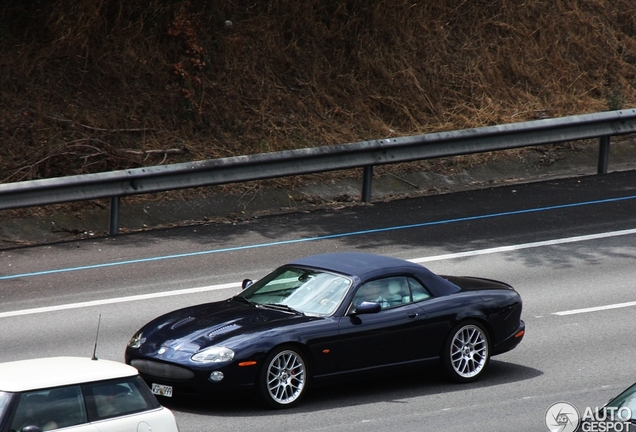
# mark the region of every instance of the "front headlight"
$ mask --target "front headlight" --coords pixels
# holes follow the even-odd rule
[[[141,330],[139,330],[133,335],[128,344],[128,347],[133,348],[138,348],[145,342],[145,338],[143,338],[143,335]]]
[[[191,359],[193,361],[203,363],[220,363],[229,361],[233,360],[235,353],[230,349],[226,347],[220,346],[214,346],[200,351],[192,356]]]

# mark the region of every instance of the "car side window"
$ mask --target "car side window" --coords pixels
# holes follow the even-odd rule
[[[21,394],[10,429],[18,431],[27,426],[38,426],[43,432],[77,425],[88,422],[80,385],[71,386],[26,392]]]
[[[413,302],[418,302],[430,298],[431,294],[427,290],[420,282],[413,278],[409,277],[405,279],[407,279],[408,283],[411,293]]]
[[[412,299],[407,282],[404,276],[379,279],[370,281],[361,286],[354,297],[354,306],[357,306],[364,301],[379,303],[383,309],[399,306],[406,304],[411,303]]]
[[[156,400],[151,394],[139,376],[127,378],[86,384],[82,386],[86,396],[86,401],[90,419],[92,421],[101,420],[114,417],[126,415],[153,409],[159,406]]]

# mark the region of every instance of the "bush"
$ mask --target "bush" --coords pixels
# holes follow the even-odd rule
[[[636,76],[636,8],[631,0],[474,0],[465,2],[352,0],[233,0],[4,0],[0,8],[0,137],[4,151],[0,153],[0,181],[5,182],[306,147],[577,114],[634,105]]]

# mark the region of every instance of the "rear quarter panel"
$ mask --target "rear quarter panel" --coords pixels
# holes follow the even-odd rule
[[[518,328],[521,311],[521,304],[518,296],[514,291],[500,290],[484,290],[461,292],[448,296],[431,299],[421,302],[420,306],[426,315],[427,325],[427,351],[429,356],[440,356],[445,342],[449,335],[450,330],[462,320],[475,319],[484,323],[489,333],[492,347],[496,347],[498,343],[507,338]]]
[[[489,323],[491,335],[491,342],[493,354],[497,354],[497,345],[511,336],[517,331],[521,322],[522,303],[519,295],[514,291],[492,290],[485,290],[479,293],[484,300],[488,308],[489,314]]]
[[[91,425],[95,427],[99,432],[118,432],[125,431],[148,432],[178,432],[176,421],[171,411],[163,407],[158,409],[116,418],[109,419],[92,423]]]
[[[453,295],[429,299],[419,303],[426,317],[425,341],[426,345],[426,351],[425,353],[427,358],[440,357],[442,352],[443,347],[451,329],[460,321],[467,318],[478,318],[482,320],[487,320],[487,315],[488,311],[480,298],[472,293],[461,293],[462,292]]]

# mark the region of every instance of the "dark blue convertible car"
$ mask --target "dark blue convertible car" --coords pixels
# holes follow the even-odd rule
[[[166,396],[194,394],[225,395],[229,390],[252,389],[270,406],[276,408],[289,407],[299,402],[309,386],[404,366],[416,367],[432,361],[440,362],[451,380],[467,383],[478,378],[486,368],[490,357],[511,350],[521,342],[526,327],[521,319],[522,301],[518,293],[506,283],[475,277],[439,276],[420,265],[399,259],[363,253],[334,253],[307,257],[282,266],[256,282],[245,280],[241,293],[227,300],[184,308],[156,318],[134,334],[126,350],[125,361],[138,369],[155,394]]]

